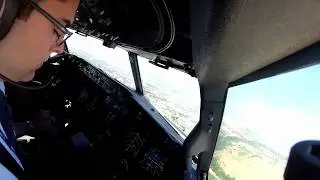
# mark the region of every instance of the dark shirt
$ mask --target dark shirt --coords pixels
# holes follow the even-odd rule
[[[10,105],[8,105],[3,89],[1,89],[0,94],[0,121],[1,125],[0,132],[0,164],[1,162],[0,169],[0,179],[14,179],[20,175],[23,171],[23,167],[21,162],[16,154],[16,137],[14,131],[14,126],[13,122],[11,109]],[[11,173],[8,172],[9,169]],[[12,175],[14,174],[15,176]]]

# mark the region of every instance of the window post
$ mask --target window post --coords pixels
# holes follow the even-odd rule
[[[142,95],[143,93],[143,89],[141,79],[139,67],[137,56],[137,54],[132,52],[128,52],[129,56],[130,63],[131,65],[132,73],[133,75],[136,88],[136,91],[140,94]]]
[[[193,156],[198,156],[197,171],[197,179],[202,180],[208,180],[208,173],[212,158],[217,139],[219,132],[223,114],[225,105],[228,87],[228,83],[221,83],[214,87],[206,86],[200,86],[201,94],[201,104],[200,121],[192,131],[183,144],[185,151],[186,164],[188,167],[188,160]]]

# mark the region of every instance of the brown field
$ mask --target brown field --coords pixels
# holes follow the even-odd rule
[[[286,163],[286,159],[277,153],[258,143],[253,142],[246,139],[245,138],[224,129],[224,133],[220,134],[219,140],[221,143],[217,145],[217,150],[214,155],[213,162],[217,163],[215,166],[211,165],[211,179],[218,180],[234,180],[232,179],[241,180],[283,180],[283,174]]]

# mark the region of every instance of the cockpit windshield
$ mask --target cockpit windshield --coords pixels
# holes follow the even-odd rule
[[[199,120],[200,112],[200,92],[197,79],[183,72],[171,68],[167,69],[162,68],[149,63],[149,59],[138,56],[138,60],[142,84],[144,95],[150,102],[162,115],[166,119],[186,137],[192,130]],[[103,46],[101,40],[89,36],[85,37],[77,34],[74,34],[67,42],[69,52],[85,60],[94,66],[102,70],[109,76],[113,78],[130,89],[134,91],[136,90],[135,84],[129,60],[129,56],[127,51],[118,47],[114,49]]]

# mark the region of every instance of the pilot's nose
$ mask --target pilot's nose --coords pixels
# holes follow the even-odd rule
[[[54,52],[58,54],[62,53],[63,51],[64,53],[64,44],[59,45],[61,46],[56,45],[51,48],[50,51],[50,52]]]

